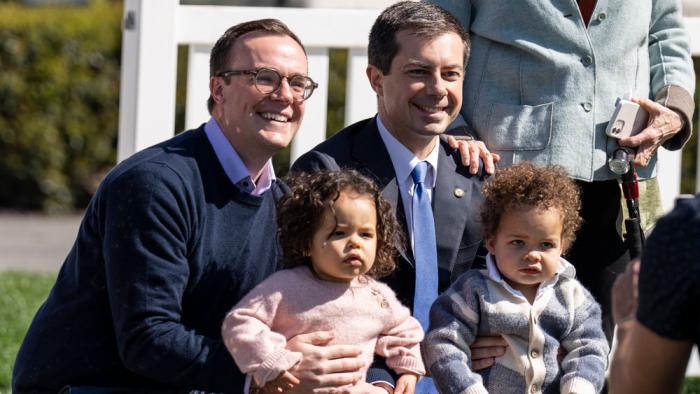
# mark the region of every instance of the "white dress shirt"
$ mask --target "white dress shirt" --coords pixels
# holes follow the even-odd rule
[[[234,148],[223,133],[220,127],[214,118],[210,118],[204,127],[205,133],[213,148],[218,160],[234,186],[255,196],[259,196],[270,188],[275,177],[274,169],[271,160],[268,160],[262,170],[257,182],[253,179],[246,166]]]
[[[393,165],[399,187],[405,214],[408,232],[408,237],[411,243],[412,250],[414,250],[414,232],[412,226],[412,200],[414,189],[414,184],[411,174],[416,165],[421,161],[427,161],[430,165],[424,184],[428,194],[432,201],[432,192],[435,186],[437,177],[437,169],[439,154],[439,137],[435,136],[436,142],[433,149],[424,160],[420,160],[406,147],[391,134],[382,122],[378,114],[376,118],[380,135],[386,147]]]

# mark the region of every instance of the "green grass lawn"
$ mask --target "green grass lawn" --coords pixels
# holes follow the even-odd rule
[[[12,366],[18,349],[27,328],[36,311],[48,294],[55,280],[55,274],[43,274],[12,272],[0,272],[0,394],[9,393]],[[685,394],[700,394],[700,378],[687,379],[683,392]]]
[[[56,274],[41,274],[13,272],[0,272],[0,393],[9,393],[12,367],[18,349],[27,328],[36,311],[48,294],[55,280]]]

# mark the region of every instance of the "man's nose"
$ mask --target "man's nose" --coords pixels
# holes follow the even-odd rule
[[[285,76],[280,82],[278,89],[271,93],[271,97],[276,100],[285,102],[290,103],[294,101],[294,95],[288,80]]]
[[[433,74],[429,79],[427,83],[427,92],[431,95],[441,97],[447,96],[447,89],[445,86],[445,82],[442,77],[442,75],[438,73],[439,74]]]

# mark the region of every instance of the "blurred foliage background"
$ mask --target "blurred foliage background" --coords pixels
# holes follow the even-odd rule
[[[89,6],[77,7],[57,6],[29,7],[10,3],[0,4],[0,113],[0,207],[24,210],[62,211],[84,207],[91,196],[104,173],[114,164],[118,118],[118,110],[122,4],[113,2],[92,2]]]
[[[102,178],[115,163],[118,120],[122,2],[113,0],[0,0],[0,118],[0,209],[55,212],[83,209]],[[334,48],[331,52],[327,129],[330,134],[343,126],[347,50]],[[183,131],[187,61],[187,47],[180,47],[178,59],[178,83],[176,103],[176,131]],[[681,192],[688,193],[695,192],[697,131],[684,150]],[[286,174],[289,163],[289,150],[275,156],[274,163],[279,176]],[[59,4],[46,6],[27,6],[43,2]],[[700,59],[695,58],[695,69],[700,72]],[[68,2],[79,3],[72,6],[60,4]]]

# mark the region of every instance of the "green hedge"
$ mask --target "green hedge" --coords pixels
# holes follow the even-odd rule
[[[119,72],[121,38],[120,25],[122,10],[122,4],[97,3],[86,7],[24,7],[8,4],[0,6],[0,112],[0,206],[4,208],[53,211],[68,210],[85,206],[104,172],[114,164],[118,120]]]

